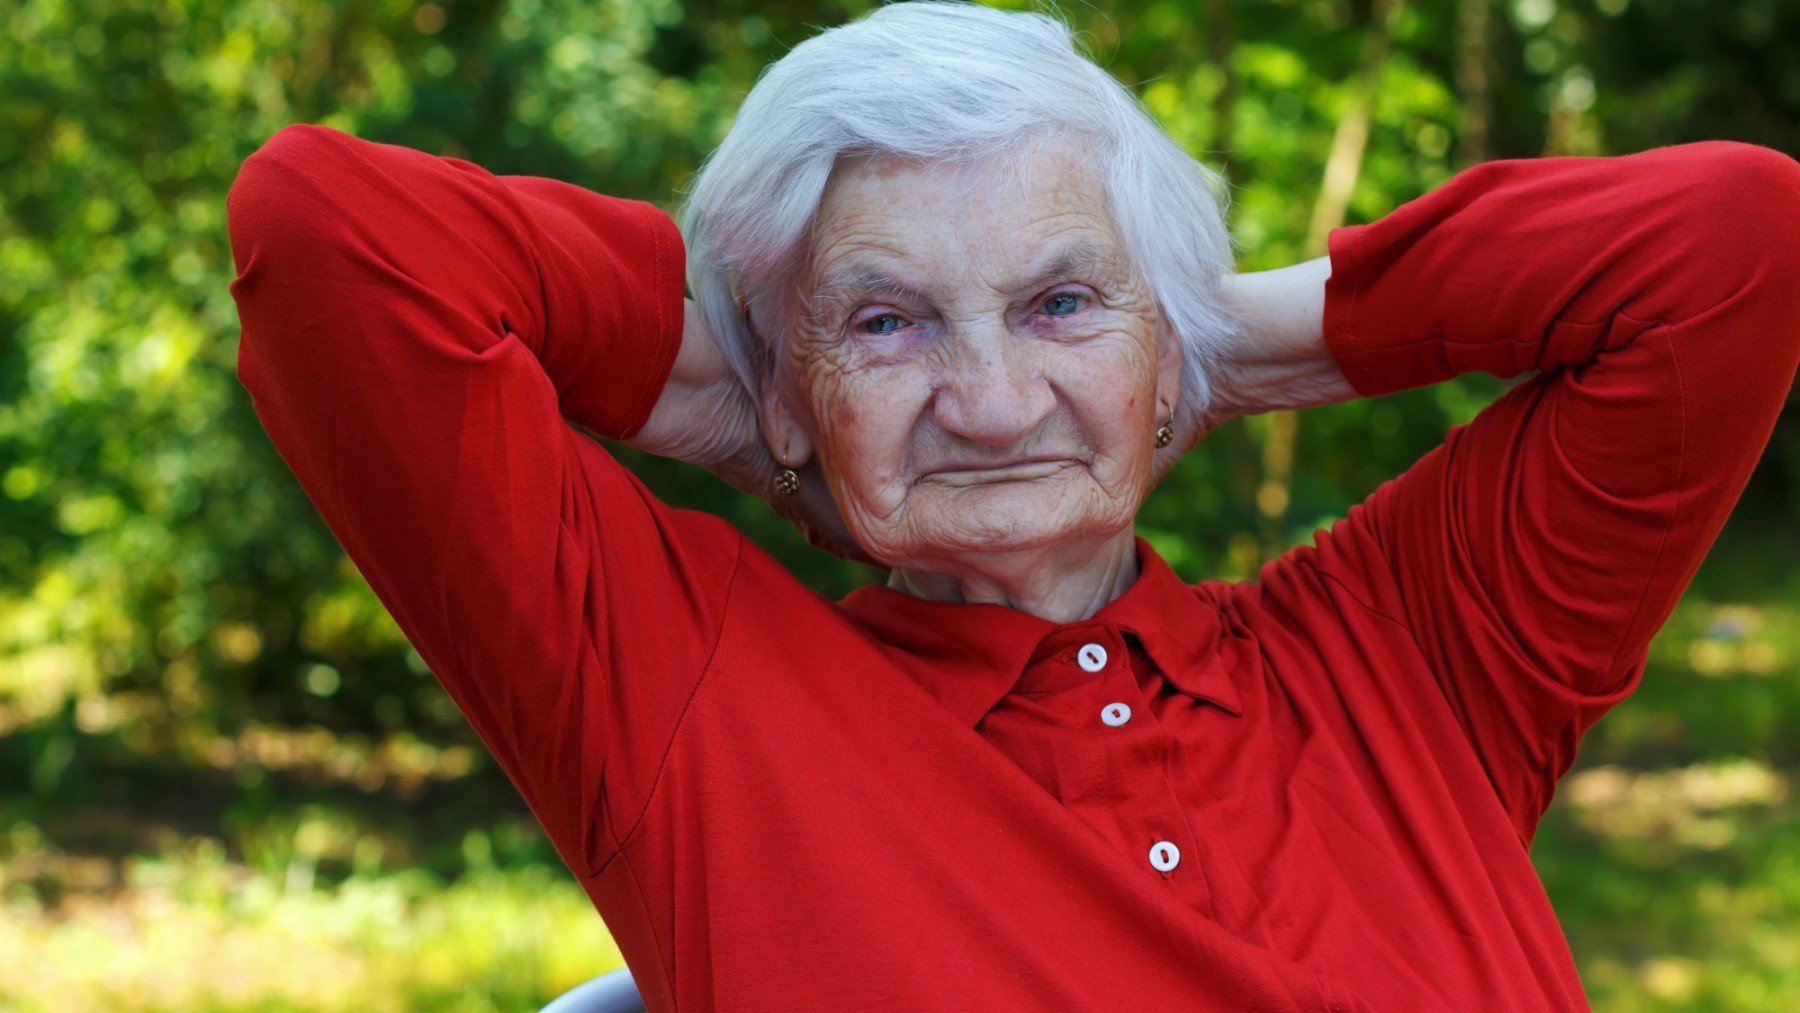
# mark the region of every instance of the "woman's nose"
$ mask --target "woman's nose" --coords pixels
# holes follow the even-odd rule
[[[995,446],[1018,444],[1038,427],[1054,408],[1055,395],[1026,339],[998,326],[958,334],[949,341],[950,348],[939,367],[934,400],[935,422],[946,431],[969,440]]]

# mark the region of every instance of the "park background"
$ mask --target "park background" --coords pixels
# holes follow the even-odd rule
[[[523,1009],[620,963],[602,924],[492,760],[367,588],[275,454],[234,375],[237,334],[223,201],[241,161],[284,124],[308,122],[671,207],[760,69],[810,34],[868,10],[867,0],[368,0],[4,0],[0,19],[0,1007],[28,1009]],[[1181,144],[1227,176],[1244,271],[1320,255],[1329,228],[1374,219],[1474,162],[1492,158],[1616,154],[1695,139],[1730,138],[1800,153],[1800,4],[1775,0],[1065,0],[1092,56],[1136,91]],[[1793,1008],[1800,986],[1800,420],[1788,411],[1719,543],[1654,646],[1643,689],[1592,731],[1532,850],[1598,1010]],[[1231,421],[1190,454],[1141,513],[1141,529],[1187,579],[1246,579],[1414,461],[1508,385],[1481,374],[1372,400]],[[616,448],[663,498],[725,514],[821,590],[839,595],[873,574],[810,549],[763,505],[697,471]]]

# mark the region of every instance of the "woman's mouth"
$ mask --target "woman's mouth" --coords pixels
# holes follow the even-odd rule
[[[1006,462],[970,462],[940,466],[924,473],[920,480],[931,480],[945,485],[964,486],[1009,481],[1028,481],[1047,477],[1082,463],[1073,457],[1041,456]]]

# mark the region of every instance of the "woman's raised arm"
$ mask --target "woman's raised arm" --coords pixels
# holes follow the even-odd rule
[[[243,325],[237,372],[276,448],[372,588],[523,794],[574,872],[596,873],[635,820],[680,711],[701,673],[716,634],[742,539],[721,520],[665,507],[569,420],[614,439],[636,435],[658,400],[683,336],[683,245],[672,220],[650,204],[609,197],[549,178],[493,175],[470,162],[364,140],[321,126],[295,125],[279,131],[245,162],[228,196],[228,227],[238,276],[231,287]]]
[[[1365,604],[1407,628],[1524,840],[1528,841],[1584,730],[1638,685],[1649,646],[1713,544],[1769,438],[1800,361],[1800,166],[1772,148],[1710,140],[1619,156],[1503,160],[1478,165],[1373,223],[1333,231],[1322,318],[1323,344],[1361,397],[1385,394],[1480,370],[1506,379],[1536,370],[1317,539],[1319,568],[1353,585]]]

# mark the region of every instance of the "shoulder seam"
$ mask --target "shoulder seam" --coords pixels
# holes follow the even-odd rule
[[[1531,838],[1519,824],[1503,796],[1495,775],[1482,760],[1466,730],[1462,734],[1463,740],[1469,743],[1471,753],[1482,770],[1493,792],[1495,800],[1505,815],[1509,825],[1524,847],[1529,850]],[[1351,584],[1335,573],[1321,569],[1317,571],[1343,588],[1350,597],[1370,614],[1385,620],[1401,629],[1411,644],[1424,655],[1424,650],[1410,626],[1372,605],[1363,598]],[[1524,786],[1529,797],[1527,803],[1537,809],[1541,792],[1535,780]]]
[[[674,742],[678,738],[694,698],[712,670],[730,610],[733,596],[742,564],[745,536],[733,528],[736,539],[736,548],[731,573],[722,602],[713,641],[699,675],[690,691],[672,728],[658,763],[656,773],[645,793],[642,806],[623,834],[615,834],[615,852],[623,851],[640,826],[660,786]]]
[[[1620,311],[1618,315],[1637,322],[1650,324],[1645,331],[1635,337],[1633,342],[1642,341],[1653,331],[1660,331],[1659,337],[1663,337],[1678,394],[1677,407],[1681,422],[1675,474],[1675,500],[1668,516],[1655,558],[1652,562],[1630,617],[1620,632],[1619,641],[1607,659],[1607,671],[1612,671],[1643,611],[1649,592],[1654,585],[1669,547],[1669,537],[1684,508],[1691,499],[1688,475],[1689,430],[1691,419],[1687,393],[1681,370],[1678,343],[1667,336],[1667,324],[1663,321],[1640,321]],[[1609,686],[1605,692],[1612,693],[1617,687]]]

